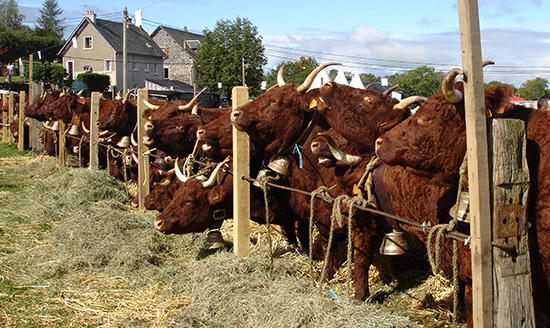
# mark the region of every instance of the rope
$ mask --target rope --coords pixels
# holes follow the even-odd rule
[[[268,194],[269,188],[267,183],[271,181],[275,181],[279,179],[279,174],[274,177],[266,175],[257,180],[263,192],[265,205],[266,217],[266,226],[268,234],[268,242],[269,246],[271,263],[270,264],[270,271],[272,272],[274,265],[273,260],[274,262],[272,239],[272,235],[270,227],[269,205],[268,198]]]
[[[329,188],[322,186],[315,190],[311,192],[310,203],[309,231],[309,262],[312,281],[314,282],[313,269],[313,236],[314,214],[314,202],[316,197],[321,196],[324,198],[329,198],[330,196],[329,192],[337,186],[335,185]]]

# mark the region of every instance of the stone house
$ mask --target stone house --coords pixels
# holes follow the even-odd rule
[[[164,51],[165,55],[163,66],[163,79],[180,81],[188,84],[193,85],[194,81],[194,69],[193,67],[196,62],[196,53],[199,46],[203,39],[203,35],[189,32],[186,27],[182,30],[172,28],[164,26],[158,26],[151,34],[152,38],[160,48]]]
[[[123,79],[123,23],[98,19],[93,11],[88,11],[61,49],[58,54],[63,58],[63,65],[74,80],[79,73],[86,72],[102,73],[110,76],[111,91],[116,91],[122,89]],[[155,79],[162,78],[163,70],[163,61],[165,54],[143,28],[132,24],[128,24],[126,49],[127,57],[127,72],[126,76],[128,89],[145,87],[145,79]]]

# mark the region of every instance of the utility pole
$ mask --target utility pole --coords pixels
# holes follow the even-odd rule
[[[244,57],[242,57],[242,76],[243,86],[246,86],[245,81],[245,70]]]
[[[126,95],[127,91],[127,40],[128,18],[128,14],[127,7],[124,7],[123,18],[123,53],[122,57],[123,63],[123,74],[122,72],[123,80],[123,87],[122,85],[123,91],[122,95]]]

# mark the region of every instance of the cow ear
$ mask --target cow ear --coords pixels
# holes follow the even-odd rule
[[[212,188],[208,194],[208,200],[210,204],[211,205],[215,205],[220,203],[224,201],[226,197],[227,193],[223,186],[217,185]]]

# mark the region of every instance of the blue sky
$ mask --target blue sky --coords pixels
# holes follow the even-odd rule
[[[298,60],[300,56],[313,57],[320,63],[331,61],[342,62],[344,71],[374,74],[380,76],[402,72],[423,65],[431,66],[445,72],[452,68],[461,66],[460,38],[457,2],[445,0],[391,1],[327,1],[301,2],[285,0],[263,2],[243,0],[233,2],[214,0],[176,1],[172,0],[123,2],[99,0],[93,2],[58,0],[68,27],[66,33],[70,34],[79,22],[85,10],[94,10],[99,18],[121,21],[123,8],[127,6],[131,18],[136,10],[142,10],[144,21],[143,28],[151,33],[160,24],[181,29],[185,26],[192,32],[202,33],[203,29],[213,29],[220,19],[233,21],[238,17],[249,19],[262,37],[269,62],[266,69],[274,68],[280,61]],[[550,80],[550,1],[534,0],[478,0],[483,60],[494,60],[496,65],[485,69],[485,82],[495,80],[520,86],[526,80],[541,77]],[[25,22],[33,26],[43,1],[35,0],[18,1],[20,12],[26,16]]]

